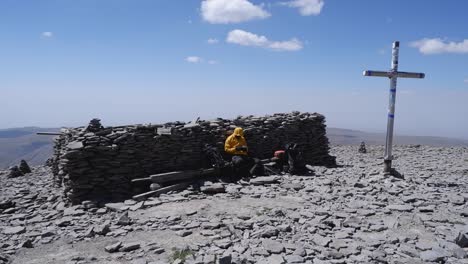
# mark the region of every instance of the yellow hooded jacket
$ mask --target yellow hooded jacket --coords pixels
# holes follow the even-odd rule
[[[244,137],[244,133],[242,128],[239,127],[235,128],[234,133],[227,138],[225,142],[225,146],[224,148],[226,153],[233,155],[247,155],[247,150],[236,150],[236,147],[244,146],[247,147],[247,143]]]

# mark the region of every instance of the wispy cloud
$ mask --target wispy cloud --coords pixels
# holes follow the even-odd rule
[[[271,41],[266,37],[242,30],[237,29],[229,32],[225,42],[246,46],[253,46],[265,48],[278,51],[295,51],[302,50],[303,46],[302,42],[295,38],[285,41]]]
[[[185,58],[185,61],[191,63],[199,63],[203,61],[204,60],[200,57],[196,56],[189,56]]]
[[[464,78],[464,83],[467,84],[468,84],[468,78],[466,78],[465,80]]]
[[[292,1],[284,2],[281,4],[288,6],[288,7],[297,8],[302,16],[319,15],[324,5],[324,1],[322,0],[294,0]]]
[[[197,64],[202,63],[207,63],[211,65],[218,64],[219,64],[219,62],[215,60],[209,59],[211,60],[205,60],[204,58],[197,56],[189,56],[185,58],[185,61],[189,63]]]
[[[216,44],[220,41],[218,39],[214,38],[209,38],[207,41],[208,44]]]
[[[272,15],[262,8],[264,6],[255,5],[247,0],[205,0],[201,2],[201,12],[202,18],[206,21],[210,23],[217,24],[221,24],[238,23],[258,19],[264,19],[269,17]]]
[[[410,43],[410,46],[418,48],[421,53],[426,54],[454,53],[463,54],[468,53],[468,39],[458,42],[451,42],[443,40],[439,38],[425,38],[420,40],[416,41]]]
[[[54,36],[53,32],[45,31],[47,32],[42,32],[41,35],[42,38],[50,38]]]

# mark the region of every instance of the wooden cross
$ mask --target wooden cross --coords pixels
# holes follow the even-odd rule
[[[388,113],[387,130],[385,150],[384,161],[384,172],[388,174],[392,174],[392,170],[391,165],[393,157],[392,152],[393,132],[395,112],[396,86],[398,77],[405,78],[417,78],[421,79],[425,77],[425,73],[399,72],[398,68],[399,42],[398,40],[393,43],[391,69],[388,71],[364,71],[363,74],[365,76],[388,77],[390,80],[390,91]]]

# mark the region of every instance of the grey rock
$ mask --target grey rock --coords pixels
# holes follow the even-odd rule
[[[67,146],[68,149],[71,150],[79,150],[83,148],[83,143],[79,141],[72,141],[74,142],[70,142]]]
[[[460,231],[455,241],[456,244],[463,248],[468,248],[468,232],[464,230],[462,231]]]
[[[25,160],[21,160],[20,162],[19,169],[23,174],[31,173],[31,169],[27,162]]]
[[[6,199],[4,200],[0,200],[0,210],[3,210],[15,207],[15,203],[11,200]]]
[[[21,242],[18,246],[18,248],[33,248],[33,241],[31,239],[27,239],[26,241]]]
[[[304,188],[304,185],[300,183],[284,183],[286,184],[282,184],[282,187],[286,189],[293,189],[297,191],[298,191]]]
[[[215,183],[207,186],[204,186],[200,187],[200,190],[204,193],[212,194],[219,193],[223,193],[225,192],[225,188],[223,184],[219,183]]]
[[[64,227],[70,225],[72,222],[74,220],[70,217],[64,217],[60,219],[55,222],[56,225],[60,227]]]
[[[69,207],[71,208],[66,208],[64,211],[63,215],[66,216],[80,216],[85,214],[85,212],[81,209],[79,209],[75,207]]]
[[[111,222],[107,221],[101,225],[95,226],[93,230],[94,232],[95,233],[99,235],[105,235],[110,232],[110,223]]]
[[[232,241],[229,239],[222,239],[220,240],[215,240],[213,243],[220,248],[225,249],[229,248],[232,245]]]
[[[278,183],[280,178],[276,176],[262,176],[264,177],[259,177],[251,179],[249,180],[250,184],[255,185],[262,185],[269,184]]]
[[[232,262],[232,258],[231,254],[224,254],[218,258],[218,264],[231,264]]]
[[[263,247],[269,252],[275,254],[279,254],[285,251],[285,248],[282,243],[279,242],[274,240],[268,239],[264,240],[262,242]]]
[[[119,211],[124,211],[128,209],[128,206],[126,204],[122,203],[107,203],[106,202],[105,207],[112,211],[121,212]]]
[[[129,218],[128,213],[129,212],[124,212],[119,218],[117,222],[117,225],[128,225],[132,224],[132,220]]]
[[[178,230],[180,231],[176,231],[176,234],[182,237],[185,237],[192,234],[192,231],[188,230]]]
[[[413,206],[409,205],[392,204],[392,205],[387,206],[387,208],[394,211],[405,212],[411,212],[413,210]]]
[[[279,230],[275,228],[271,227],[267,227],[260,231],[260,236],[265,238],[274,237],[272,236],[277,236],[279,232]]]
[[[331,242],[331,238],[320,236],[322,235],[315,234],[312,238],[312,242],[316,244],[317,245],[324,247],[329,246],[327,245]]]
[[[282,256],[280,255],[275,254],[270,256],[265,259],[258,261],[258,264],[282,264],[286,263],[286,262]]]
[[[216,258],[216,257],[217,256],[213,255],[209,254],[211,255],[205,255],[203,258],[203,263],[206,264],[215,264]]]
[[[140,248],[140,243],[134,242],[132,243],[128,243],[122,244],[119,250],[119,251],[124,252],[134,251],[135,250]]]
[[[25,233],[26,229],[24,226],[17,226],[13,227],[8,227],[4,228],[3,233],[7,235],[9,235],[20,234]]]
[[[301,247],[297,247],[295,251],[291,254],[296,255],[303,257],[304,257],[308,254],[307,253],[304,247],[300,246]]]
[[[428,250],[420,253],[420,258],[424,261],[435,262],[444,261],[444,259],[448,256],[443,252],[439,250]]]
[[[434,212],[434,206],[421,206],[423,207],[418,207],[418,210],[421,212],[426,213],[430,212]]]
[[[118,251],[121,247],[122,246],[122,242],[118,242],[116,243],[115,243],[111,245],[105,247],[105,251],[109,253],[113,253]]]
[[[304,263],[304,258],[300,257],[302,256],[294,255],[288,255],[284,257],[286,258],[285,259],[287,263]]]

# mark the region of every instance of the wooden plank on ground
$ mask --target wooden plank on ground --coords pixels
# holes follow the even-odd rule
[[[182,171],[170,172],[152,175],[150,177],[151,181],[155,183],[164,183],[168,182],[177,181],[190,180],[195,179],[201,176],[208,175],[215,172],[215,168],[209,168],[211,169],[197,170],[192,170]]]
[[[191,183],[189,182],[183,182],[185,183],[180,183],[164,187],[154,191],[151,191],[133,196],[132,198],[135,200],[143,200],[149,197],[152,197],[157,196],[161,194],[167,193],[171,191],[175,191],[184,189],[188,187]]]
[[[149,178],[140,178],[132,179],[131,182],[133,183],[146,182],[150,183],[151,182],[151,178],[147,177]]]

